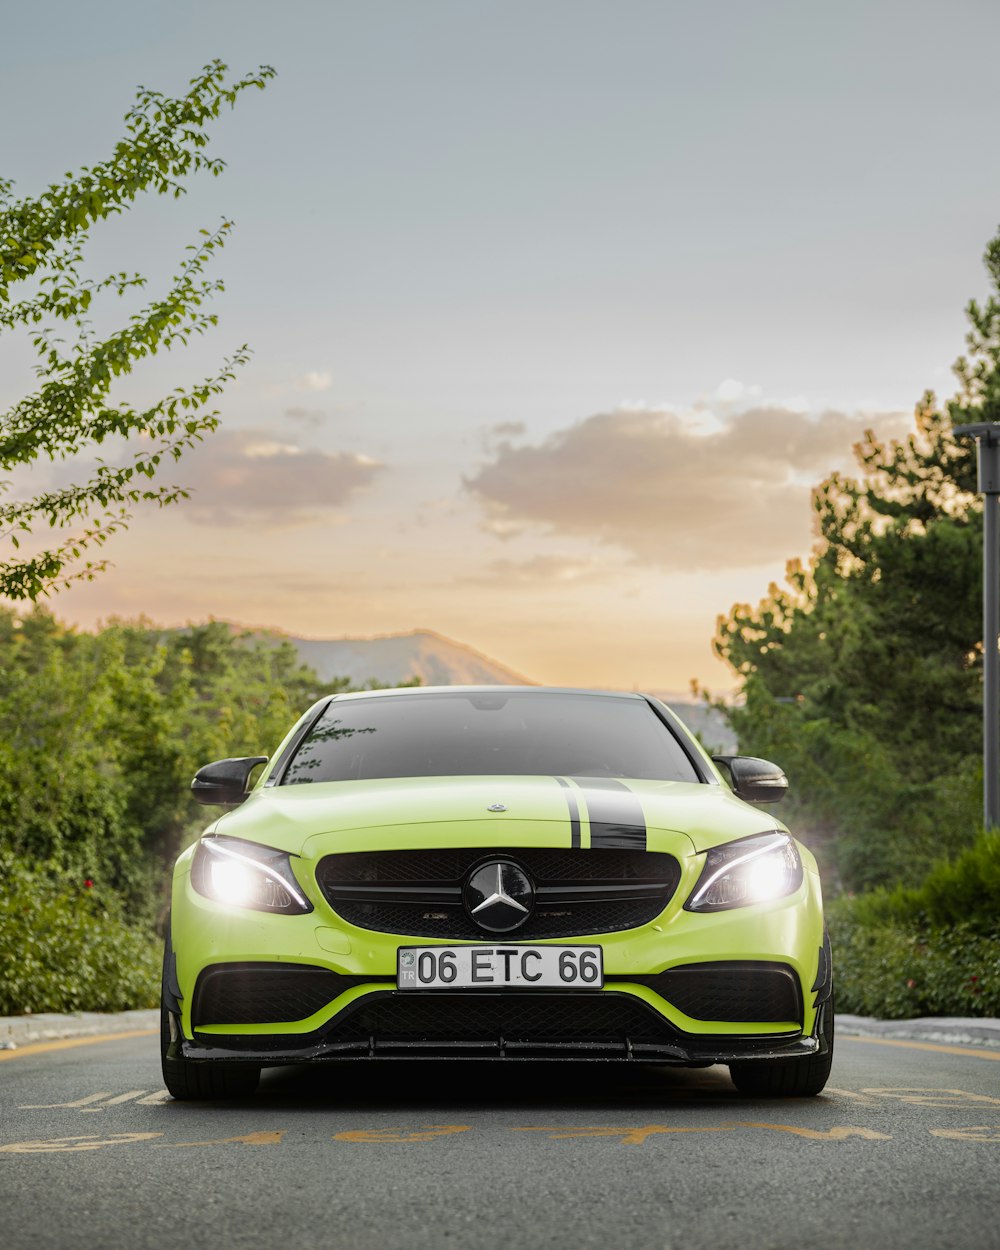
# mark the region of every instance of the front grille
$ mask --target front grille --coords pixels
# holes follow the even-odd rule
[[[647,985],[686,1015],[699,1020],[727,1022],[769,1022],[802,1021],[802,1002],[799,981],[792,969],[784,965],[736,961],[723,963],[686,965],[670,969],[654,976],[635,979]]]
[[[453,882],[463,880],[473,865],[496,857],[517,860],[537,881],[659,880],[667,862],[676,866],[672,856],[662,853],[623,849],[537,848],[498,849],[468,848],[436,848],[407,850],[341,853],[329,856],[319,864],[319,873],[328,872],[337,883]]]
[[[646,925],[664,910],[679,882],[680,866],[670,854],[637,850],[530,848],[511,849],[451,848],[447,849],[344,853],[326,856],[317,867],[317,881],[331,907],[348,923],[374,931],[447,940],[480,940],[491,936],[468,916],[462,898],[464,882],[476,864],[507,858],[517,864],[535,882],[535,909],[526,924],[504,936],[508,940],[533,940],[620,931]]]
[[[196,984],[192,1008],[194,1027],[224,1024],[261,1024],[299,1021],[312,1015],[353,985],[363,983],[367,978],[343,976],[330,970],[311,966],[270,963],[214,965],[201,973]]]
[[[373,1038],[375,1045],[436,1043],[518,1045],[569,1043],[619,1046],[676,1042],[678,1035],[669,1024],[649,1007],[624,994],[561,994],[555,995],[507,993],[500,995],[450,993],[442,994],[399,995],[390,993],[367,999],[353,1012],[349,1009],[336,1018],[325,1040],[332,1043],[367,1042]]]

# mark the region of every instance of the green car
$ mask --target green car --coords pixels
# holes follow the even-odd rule
[[[833,1040],[832,967],[815,858],[760,806],[781,798],[788,784],[777,766],[749,757],[710,757],[664,704],[643,695],[538,688],[450,687],[380,691],[324,697],[301,718],[273,756],[222,760],[199,770],[192,787],[198,800],[228,808],[176,862],[163,976],[162,1049],[165,1084],[175,1099],[215,1099],[251,1093],[264,1066],[356,1059],[596,1060],[696,1067],[727,1063],[737,1089],[755,1095],[814,1095],[830,1074]]]

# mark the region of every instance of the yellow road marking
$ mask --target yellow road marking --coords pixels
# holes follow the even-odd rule
[[[967,1055],[990,1060],[1000,1061],[1000,1050],[993,1051],[983,1048],[956,1046],[900,1039],[847,1036],[839,1034],[838,1043],[843,1041],[917,1049],[948,1054]]]
[[[585,1138],[616,1139],[623,1145],[642,1145],[653,1136],[680,1133],[730,1132],[744,1128],[768,1130],[791,1134],[815,1141],[843,1141],[854,1137],[874,1141],[892,1141],[891,1136],[871,1129],[857,1126],[838,1126],[825,1130],[769,1122],[732,1121],[712,1126],[671,1126],[656,1124],[631,1127],[620,1126],[518,1126],[511,1131],[545,1133],[554,1141]],[[281,1144],[287,1130],[263,1130],[244,1135],[200,1141],[172,1142],[152,1141],[163,1136],[162,1132],[132,1132],[107,1135],[78,1135],[47,1139],[35,1139],[0,1145],[0,1153],[57,1153],[91,1151],[117,1145],[147,1143],[158,1149],[205,1147],[229,1144],[256,1146]],[[407,1130],[379,1129],[345,1131],[334,1135],[333,1140],[396,1144],[431,1140],[470,1130],[470,1126],[441,1125]],[[930,1129],[929,1134],[940,1139],[1000,1144],[1000,1124]]]
[[[444,1136],[470,1131],[472,1126],[448,1125],[426,1126],[421,1130],[396,1130],[390,1129],[354,1130],[344,1131],[333,1135],[333,1140],[349,1142],[361,1142],[404,1143],[429,1141]]]
[[[516,1127],[512,1131],[549,1133],[550,1140],[563,1140],[585,1138],[619,1138],[624,1145],[641,1145],[651,1136],[664,1134],[733,1131],[743,1128],[758,1128],[784,1132],[816,1140],[838,1141],[856,1137],[872,1140],[891,1140],[890,1136],[866,1128],[854,1126],[840,1126],[824,1131],[795,1126],[762,1122],[728,1122],[715,1126],[681,1126],[649,1125],[630,1128],[619,1126],[563,1127],[549,1126]]]
[[[962,1105],[984,1103],[994,1106],[1000,1106],[1000,1100],[989,1096],[951,1088],[915,1087],[872,1087],[862,1092],[896,1100],[912,1105],[940,1108]]]
[[[842,1140],[852,1137],[859,1137],[869,1140],[891,1140],[890,1136],[866,1128],[854,1126],[839,1126],[826,1131],[815,1130],[803,1127],[763,1122],[732,1122],[725,1127],[737,1127],[760,1128],[788,1133],[814,1140]]]
[[[97,1092],[75,1100],[50,1104],[21,1104],[18,1109],[75,1109],[83,1113],[101,1112],[106,1108],[127,1102],[135,1099],[137,1105],[161,1105],[171,1098],[164,1088],[145,1097],[139,1097],[148,1092],[144,1090],[133,1090],[113,1097],[111,1091]]]
[[[98,1102],[111,1096],[111,1091],[106,1091],[89,1095],[73,1101],[64,1102],[53,1104],[34,1104],[22,1105],[18,1109],[43,1109],[66,1108],[83,1108],[92,1103]]]
[[[642,1145],[649,1136],[660,1134],[727,1131],[734,1126],[707,1126],[675,1127],[660,1125],[648,1125],[632,1128],[617,1126],[573,1127],[539,1126],[515,1127],[513,1131],[549,1133],[551,1140],[562,1140],[582,1138],[601,1138],[620,1137],[623,1145]]]
[[[157,1106],[162,1105],[171,1100],[171,1096],[164,1088],[147,1097],[138,1099],[136,1105],[142,1106],[143,1105]]]
[[[865,1106],[873,1106],[877,1105],[874,1099],[863,1094],[848,1090],[827,1085],[823,1091],[823,1096],[844,1097]]]
[[[81,1109],[82,1112],[98,1112],[103,1110],[108,1107],[126,1102],[146,1093],[147,1091],[140,1089],[135,1090],[110,1098],[105,1102],[97,1106],[86,1107]]]
[[[9,1153],[43,1153],[93,1150],[108,1146],[127,1144],[148,1140],[163,1135],[157,1132],[116,1134],[104,1139],[92,1135],[76,1136],[54,1139],[37,1139],[0,1146],[0,1152]]]
[[[930,1133],[936,1137],[954,1140],[965,1140],[996,1143],[1000,1142],[1000,1124],[991,1126],[973,1126],[964,1128],[946,1129],[929,1129]]]
[[[286,1130],[276,1130],[272,1131],[260,1131],[245,1135],[204,1141],[173,1143],[158,1143],[156,1148],[172,1148],[210,1146],[222,1144],[244,1144],[257,1146],[261,1145],[280,1144],[285,1134]]]
[[[75,1038],[68,1038],[28,1044],[15,1050],[0,1050],[0,1061],[14,1059],[40,1053],[61,1050],[86,1045],[153,1035],[159,1031],[155,1029],[144,1029]]]

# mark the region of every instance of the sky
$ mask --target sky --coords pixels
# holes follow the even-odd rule
[[[851,447],[866,428],[901,437],[923,390],[953,391],[950,365],[963,348],[965,303],[987,291],[981,255],[1000,218],[994,49],[1000,44],[1000,8],[991,0],[879,2],[605,0],[203,0],[54,2],[5,8],[0,55],[0,171],[23,195],[111,152],[138,84],[177,94],[208,59],[222,57],[236,75],[268,63],[279,76],[213,126],[211,151],[228,163],[223,177],[194,179],[184,199],[149,199],[93,232],[87,272],[139,268],[161,290],[201,228],[231,217],[237,228],[212,270],[225,280],[217,330],[190,348],[140,366],[119,393],[138,403],[212,372],[232,349],[249,342],[255,355],[221,399],[222,429],[168,473],[192,498],[166,510],[142,510],[105,551],[114,567],[52,601],[60,618],[86,628],[114,616],[145,616],[168,626],[215,617],[315,638],[370,636],[426,628],[454,637],[542,683],[684,691],[692,678],[720,693],[735,680],[710,648],[717,618],[737,602],[756,602],[814,542],[810,488],[851,463]],[[0,339],[0,412],[35,385],[24,343]],[[80,478],[89,465],[37,464],[17,490]],[[94,314],[99,328],[123,317],[113,305]]]

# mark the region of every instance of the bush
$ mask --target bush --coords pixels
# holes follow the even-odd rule
[[[874,926],[858,920],[856,903],[866,910],[871,899],[840,899],[827,909],[833,949],[838,1010],[892,1020],[920,1016],[1000,1016],[1000,928],[984,933],[976,923],[964,923],[945,928],[919,928],[884,922]]]
[[[906,927],[943,927],[956,924],[965,925],[980,933],[996,932],[1000,915],[1000,833],[980,833],[973,845],[950,860],[941,860],[933,866],[918,886],[911,888],[879,889],[853,899],[853,914],[858,922],[875,927],[889,922]]]
[[[980,833],[973,845],[951,860],[939,860],[916,887],[879,888],[857,896],[841,896],[826,908],[834,949],[838,1007],[844,1011],[890,1019],[929,1015],[1000,1016],[1000,834]]]
[[[11,855],[0,859],[0,992],[0,1016],[49,1011],[114,1011],[154,1006],[158,1002],[161,946],[152,931],[127,924],[118,895],[80,879],[73,879],[51,864],[29,866]]]

